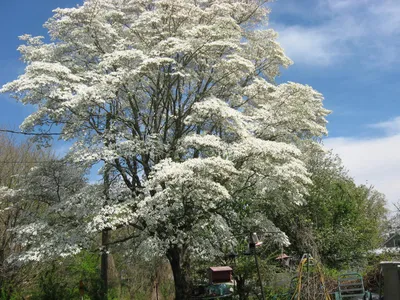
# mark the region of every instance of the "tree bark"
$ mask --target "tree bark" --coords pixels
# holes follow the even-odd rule
[[[247,292],[246,290],[245,279],[241,277],[237,277],[236,280],[237,287],[236,285],[238,296],[239,294],[239,300],[247,300],[248,298]]]
[[[167,257],[170,263],[174,278],[175,292],[175,300],[189,300],[191,297],[191,282],[189,274],[189,262],[187,258],[184,254],[184,250],[174,246],[167,251]]]
[[[102,229],[101,252],[101,269],[100,267],[101,285],[100,298],[103,300],[108,300],[108,251],[109,247],[110,233],[108,229]],[[110,172],[111,168],[110,165],[106,164],[104,173],[103,178],[103,192],[105,197],[105,201],[102,207],[104,207],[108,204],[110,199],[109,195],[110,189]],[[107,122],[106,126],[108,130],[110,127],[110,118],[108,114],[107,118]],[[107,147],[109,142],[107,142],[106,145]]]
[[[108,245],[107,247],[109,240],[109,231],[107,230],[103,230],[102,233],[102,243],[101,264],[101,279],[102,283],[101,288],[101,299],[106,300],[107,300],[108,296],[107,297],[108,291]]]

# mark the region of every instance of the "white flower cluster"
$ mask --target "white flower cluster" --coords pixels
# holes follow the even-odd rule
[[[267,201],[301,203],[310,181],[304,162],[304,153],[320,146],[313,140],[326,134],[326,115],[330,112],[323,108],[323,96],[310,87],[292,82],[277,85],[273,83],[281,68],[292,64],[276,41],[277,34],[267,27],[268,11],[262,1],[230,0],[123,0],[86,0],[83,5],[69,9],[55,9],[55,15],[45,24],[53,43],[44,43],[41,37],[22,36],[25,45],[19,48],[27,67],[18,79],[3,86],[0,91],[10,93],[21,102],[36,105],[37,111],[28,117],[22,125],[22,129],[31,129],[36,126],[56,124],[62,127],[62,138],[75,142],[68,156],[73,161],[86,166],[100,162],[105,164],[102,174],[109,170],[115,176],[109,199],[99,192],[100,187],[90,187],[52,204],[51,212],[73,221],[58,229],[55,222],[47,224],[56,237],[27,256],[33,259],[41,258],[38,252],[55,246],[55,241],[65,245],[65,253],[75,253],[85,237],[106,228],[116,229],[131,224],[141,224],[143,245],[152,245],[164,252],[174,245],[187,246],[200,256],[218,254],[220,243],[233,243],[234,224],[242,224],[247,217],[260,210]],[[282,235],[281,243],[288,243]]]

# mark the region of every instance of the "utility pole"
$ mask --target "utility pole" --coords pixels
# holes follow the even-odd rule
[[[108,298],[107,293],[108,295],[108,252],[109,234],[109,230],[105,228],[102,232],[102,236],[101,257],[101,276],[102,286],[101,297],[103,300],[107,300]]]
[[[101,236],[102,234],[101,245],[101,270],[100,272],[102,284],[101,291],[101,300],[108,300],[108,259],[110,231],[108,228],[102,230]],[[109,204],[110,196],[109,198],[110,182],[110,177],[109,179],[111,169],[109,165],[106,165],[103,177],[103,193],[105,197],[105,201],[103,207]]]
[[[259,283],[261,290],[261,292],[262,300],[265,300],[265,296],[262,282],[259,266],[257,254],[256,250],[256,246],[254,249],[254,254],[256,266],[258,275]]]
[[[255,261],[258,277],[259,283],[261,290],[261,292],[262,300],[265,300],[265,296],[263,286],[260,272],[258,259],[257,254],[257,250],[256,252],[257,246],[263,245],[262,244],[261,240],[260,242],[256,233],[252,233],[251,235],[250,233],[249,245],[249,249],[254,255]]]

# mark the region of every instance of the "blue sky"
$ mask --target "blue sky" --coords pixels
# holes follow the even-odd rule
[[[0,8],[0,34],[2,41],[0,48],[0,85],[12,80],[24,71],[24,66],[19,60],[20,56],[16,49],[21,43],[17,37],[27,33],[34,35],[39,35],[46,36],[47,31],[42,27],[46,20],[52,16],[52,9],[59,7],[71,7],[81,2],[77,0],[41,0],[37,1],[25,0],[15,0],[11,1],[1,1]],[[13,99],[10,99],[4,95],[0,94],[1,107],[0,112],[0,126],[5,126],[9,128],[17,128],[27,115],[33,111],[33,107],[25,107],[16,103]]]
[[[329,135],[324,144],[340,155],[345,165],[357,183],[368,183],[387,195],[389,202],[396,202],[400,197],[400,104],[398,100],[400,89],[400,58],[399,54],[400,44],[400,1],[380,0],[278,0],[270,5],[271,9],[270,24],[280,35],[279,41],[290,58],[294,61],[294,65],[284,72],[279,80],[285,81],[289,80],[311,85],[325,96],[325,106],[333,111],[329,118]]]
[[[400,92],[400,56],[398,55],[400,43],[400,1],[380,0],[278,0],[271,4],[270,26],[280,34],[279,40],[289,57],[294,61],[294,65],[284,71],[278,81],[293,81],[310,85],[324,94],[326,107],[334,112],[329,117],[329,136],[325,141],[326,146],[339,154],[350,173],[358,183],[370,183],[386,194],[390,202],[400,200],[400,104],[397,98]],[[0,3],[0,23],[2,43],[0,49],[0,85],[12,80],[22,73],[24,66],[19,60],[19,54],[16,50],[19,44],[18,36],[27,33],[34,35],[47,35],[42,25],[52,14],[52,9],[59,7],[72,7],[82,1],[76,0],[13,0]],[[0,95],[1,104],[0,117],[0,125],[15,129],[33,109],[16,103],[4,95]],[[59,153],[65,151],[67,146],[57,143]]]

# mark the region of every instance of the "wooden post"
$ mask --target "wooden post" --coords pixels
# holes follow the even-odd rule
[[[80,280],[79,285],[79,292],[81,297],[79,298],[82,300],[84,299],[84,285],[82,280]]]
[[[256,267],[258,275],[259,283],[261,290],[261,294],[262,300],[265,300],[265,296],[263,287],[262,280],[260,272],[258,260],[256,248],[254,248],[254,254]]]
[[[107,300],[108,288],[108,249],[109,235],[109,231],[105,229],[105,230],[102,231],[102,243],[101,264],[101,278],[102,284],[101,297],[103,300]]]
[[[100,272],[102,284],[101,293],[101,300],[107,300],[108,298],[108,253],[109,247],[108,247],[110,236],[109,229],[106,228],[102,230],[101,251],[101,268]],[[105,197],[105,201],[103,207],[109,204],[110,196],[109,198],[110,186],[110,175],[111,167],[107,164],[106,164],[104,173],[103,178],[103,193]]]

